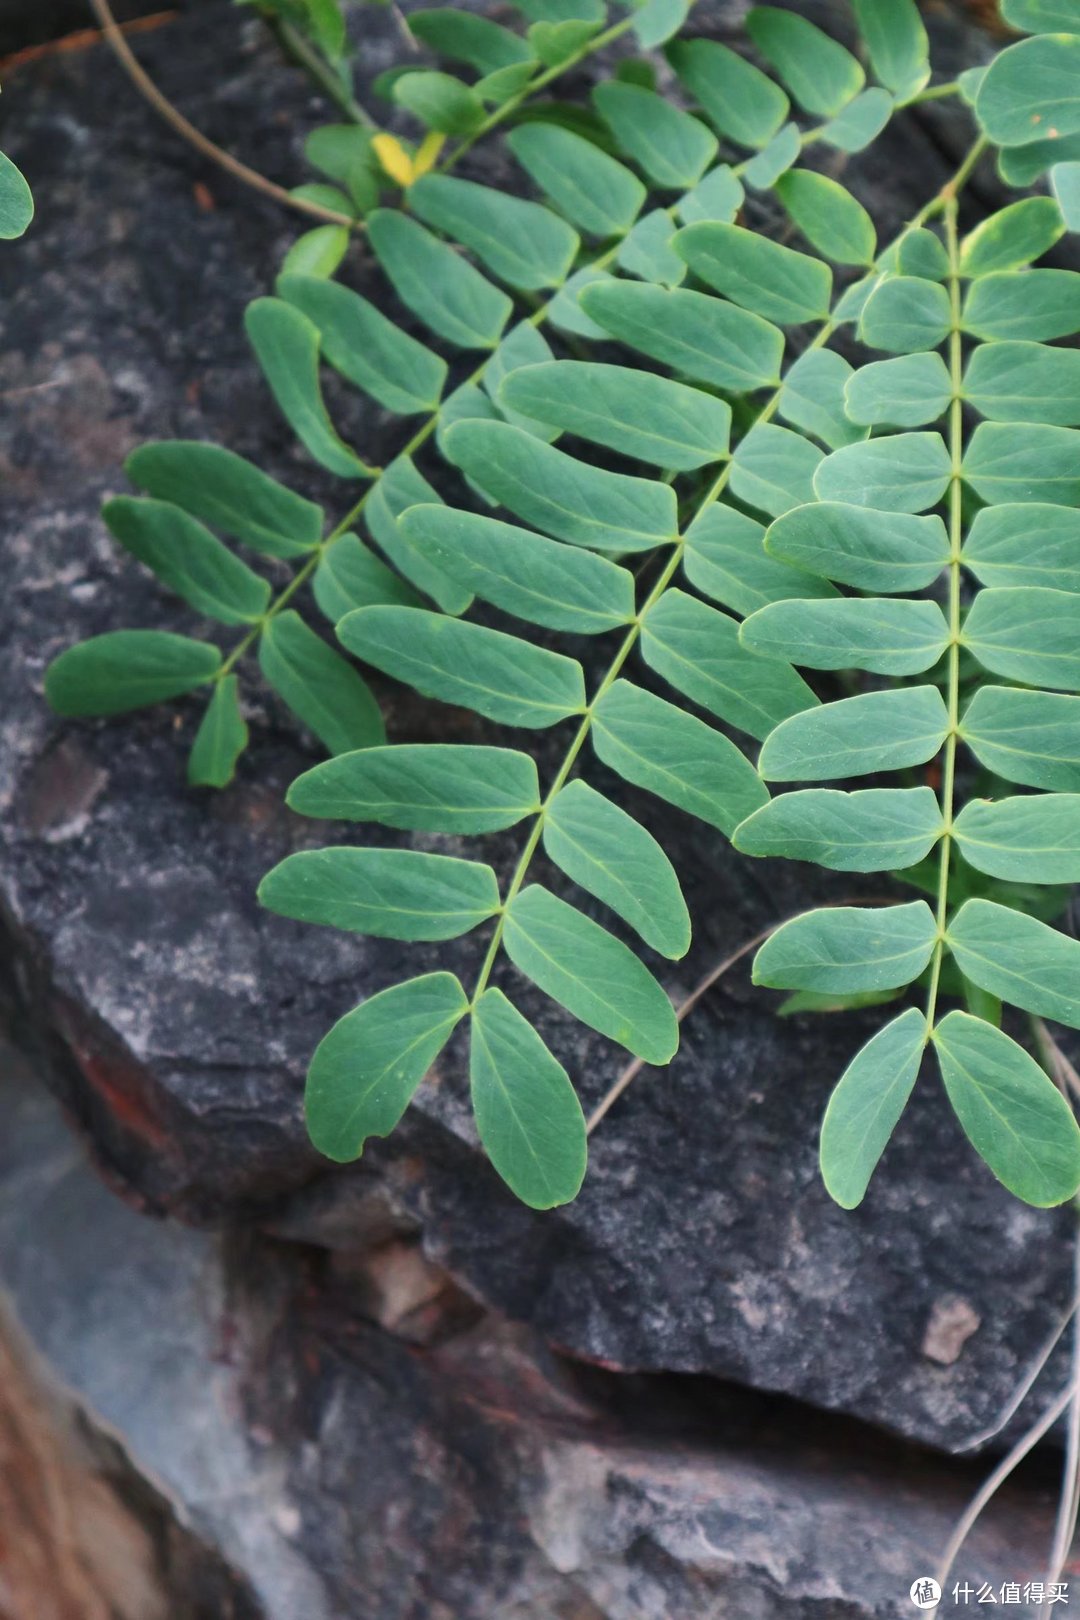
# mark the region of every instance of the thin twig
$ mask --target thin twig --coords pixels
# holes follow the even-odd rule
[[[937,1577],[938,1583],[944,1592],[953,1565],[963,1545],[989,1502],[1020,1463],[1061,1416],[1080,1387],[1075,1381],[1069,1384],[1038,1421],[1014,1446],[983,1484],[961,1517],[945,1550]],[[930,1620],[934,1620],[940,1610],[935,1607]]]
[[[1066,1565],[1075,1535],[1080,1504],[1080,1323],[1074,1326],[1073,1369],[1073,1395],[1069,1408],[1069,1417],[1061,1493],[1046,1581],[1048,1587],[1058,1582]],[[1074,1288],[1080,1292],[1080,1231],[1074,1243]]]
[[[1008,1424],[1020,1408],[1046,1366],[1054,1350],[1080,1307],[1080,1288],[1069,1306],[1062,1315],[1035,1356],[1023,1378],[1004,1409],[992,1425],[967,1440],[955,1450],[959,1454],[977,1449],[998,1435]]]
[[[139,91],[169,125],[193,147],[236,179],[287,207],[323,221],[358,229],[358,222],[349,216],[297,197],[234,157],[203,134],[164,96],[140,65],[130,48],[112,12],[109,0],[89,0],[103,34],[121,65]]]
[[[333,68],[288,20],[273,12],[264,12],[264,19],[284,52],[302,68],[324,93],[351,121],[375,132],[379,126],[367,111],[351,93]]]
[[[747,941],[713,967],[675,1009],[677,1022],[681,1024],[702,998],[743,958],[793,918],[784,918],[774,923]],[[623,1068],[613,1085],[587,1119],[587,1134],[591,1134],[636,1077],[646,1063],[642,1058],[635,1058]],[[887,898],[858,898],[835,902],[841,905],[863,905],[872,906],[893,904]]]

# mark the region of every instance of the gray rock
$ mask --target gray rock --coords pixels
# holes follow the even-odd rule
[[[712,1373],[861,1416],[937,1446],[958,1443],[999,1411],[1069,1291],[1071,1218],[1017,1205],[972,1157],[932,1079],[922,1084],[862,1210],[845,1215],[826,1199],[815,1168],[817,1126],[829,1089],[874,1017],[777,1021],[770,1001],[734,972],[694,1015],[671,1071],[643,1074],[596,1135],[585,1193],[570,1209],[537,1217],[513,1203],[475,1148],[459,1049],[453,1047],[396,1136],[347,1173],[330,1169],[306,1146],[301,1117],[302,1071],[320,1034],[362,996],[436,961],[474,972],[474,944],[408,950],[303,928],[259,912],[253,897],[259,876],[290,849],[333,840],[336,829],[301,822],[281,808],[285,785],[317,755],[253,678],[247,687],[254,742],[235,786],[219,797],[185,788],[182,758],[198,716],[186,704],[101,724],[59,724],[41,702],[41,672],[54,653],[85,634],[131,624],[197,627],[135,564],[122,560],[95,516],[101,496],[122,488],[121,457],[140,439],[181,433],[220,439],[340,509],[341,494],[312,470],[278,421],[243,344],[240,315],[295,232],[291,220],[198,160],[128,92],[102,50],[24,67],[5,90],[6,144],[36,183],[39,219],[23,245],[4,253],[0,388],[24,390],[5,430],[0,635],[12,671],[0,720],[0,909],[12,995],[26,1036],[48,1054],[51,1082],[111,1179],[144,1208],[206,1222],[253,1221],[343,1250],[376,1196],[470,1292],[575,1356],[620,1369]],[[165,90],[215,139],[288,184],[303,178],[297,141],[316,109],[303,81],[262,46],[250,19],[215,2],[143,37],[138,50]],[[674,996],[760,928],[829,894],[881,892],[881,883],[833,884],[798,868],[739,860],[709,831],[596,775],[666,840],[693,900],[698,942],[685,964],[658,966]],[[910,118],[848,176],[895,224],[952,168],[956,130],[936,114],[933,124]],[[619,1069],[611,1050],[519,983],[513,992],[566,1060],[592,1105]],[[470,717],[434,711],[396,690],[385,693],[392,736],[484,735]],[[341,424],[379,460],[397,431],[342,394]],[[398,50],[372,20],[365,61],[373,72]],[[483,853],[507,870],[515,844],[483,840]],[[370,289],[380,285],[360,251],[355,276]]]
[[[904,1620],[911,1582],[930,1571],[976,1481],[972,1467],[943,1462],[844,1422],[731,1387],[590,1373],[551,1356],[534,1333],[461,1311],[455,1292],[405,1241],[387,1240],[354,1267],[333,1266],[302,1246],[213,1236],[135,1214],[100,1185],[42,1087],[0,1047],[0,1290],[7,1326],[0,1338],[0,1437],[26,1367],[50,1384],[53,1406],[78,1415],[82,1452],[121,1451],[128,1503],[147,1493],[170,1538],[187,1546],[186,1587],[161,1579],[137,1514],[106,1542],[81,1491],[82,1531],[98,1526],[96,1566],[117,1607],[97,1613],[84,1585],[70,1620],[389,1620],[805,1620]],[[977,1532],[954,1578],[993,1585],[1030,1576],[1049,1535],[1054,1488],[1037,1473],[1007,1490]],[[35,1458],[65,1429],[38,1422]],[[46,1614],[41,1583],[29,1588],[35,1617]],[[3,1352],[17,1341],[21,1364]]]

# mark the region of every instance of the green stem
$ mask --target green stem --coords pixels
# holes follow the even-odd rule
[[[907,99],[901,105],[906,107],[954,96],[961,93],[959,82],[954,80],[935,86],[929,86]]]
[[[540,841],[551,804],[567,780],[589,736],[596,707],[617,678],[638,641],[645,618],[669,586],[681,562],[686,539],[680,535],[637,616],[600,681],[538,812],[510,881],[472,994],[473,1005],[484,991],[496,962],[503,935],[507,909],[523,884]],[[890,247],[944,209],[947,219],[951,208],[955,234],[955,194],[977,159],[982,143],[967,157],[951,181],[908,224]],[[732,463],[728,460],[694,511],[691,524],[719,499],[728,485]],[[755,427],[768,422],[777,412],[782,394],[782,383],[771,395],[753,421]],[[831,313],[821,326],[808,348],[817,349],[827,345],[839,323]]]
[[[963,372],[957,208],[955,184],[945,206],[945,225],[949,264],[948,281],[950,304],[949,365],[951,388],[948,437],[951,468],[948,500],[949,554],[947,687],[948,729],[944,752],[940,801],[943,830],[940,849],[936,912],[937,939],[931,964],[926,1016],[928,1036],[933,1036],[947,925],[954,808],[956,759],[959,730],[959,662],[961,635],[961,556],[963,537],[962,489],[963,437],[963,412],[962,389]]]
[[[292,23],[274,13],[265,11],[261,14],[285,53],[304,69],[315,83],[349,120],[372,131],[380,129],[378,123],[348,90],[333,66]]]

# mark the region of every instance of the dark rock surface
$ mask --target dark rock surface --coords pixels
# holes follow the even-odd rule
[[[1069,1289],[1069,1217],[1016,1204],[974,1159],[929,1078],[905,1118],[863,1209],[849,1216],[830,1204],[816,1174],[816,1131],[828,1090],[874,1018],[776,1021],[771,1003],[736,973],[695,1014],[670,1073],[644,1073],[593,1139],[591,1176],[576,1205],[539,1217],[514,1204],[476,1150],[458,1050],[453,1048],[395,1137],[349,1172],[332,1171],[306,1147],[301,1118],[302,1071],[320,1034],[363,995],[438,961],[473,971],[475,944],[405,950],[300,927],[258,912],[253,889],[264,871],[289,850],[336,836],[283,811],[283,789],[316,755],[254,678],[247,687],[254,743],[234,787],[216,797],[183,786],[183,756],[197,717],[186,705],[93,725],[60,724],[45,711],[39,683],[49,657],[84,634],[137,623],[189,630],[195,622],[113,546],[96,515],[101,496],[122,489],[121,457],[141,439],[180,433],[219,439],[340,509],[346,502],[311,469],[278,422],[242,341],[241,316],[295,233],[291,220],[199,161],[131,95],[100,48],[25,66],[4,88],[5,144],[35,182],[40,213],[32,236],[2,259],[0,386],[7,393],[0,638],[7,675],[0,719],[0,906],[7,971],[23,1037],[47,1054],[51,1081],[113,1183],[146,1209],[211,1223],[249,1223],[344,1253],[360,1245],[376,1197],[470,1293],[574,1356],[623,1369],[716,1374],[853,1414],[936,1445],[952,1446],[996,1416],[1060,1309]],[[261,45],[255,25],[226,4],[201,3],[140,41],[139,52],[163,87],[209,135],[287,184],[304,178],[297,135],[318,113],[304,82]],[[634,799],[632,809],[664,835],[694,904],[697,943],[688,962],[661,971],[675,997],[736,944],[822,895],[798,869],[742,862],[700,825]],[[905,123],[849,175],[888,229],[909,214],[954,166],[959,139],[947,116]],[[601,1096],[619,1068],[609,1048],[520,986],[514,992],[568,1062],[589,1105]],[[397,692],[386,694],[392,736],[444,735],[448,721]],[[384,424],[341,396],[341,425],[379,459],[389,442]],[[373,32],[365,58],[373,71],[396,54],[397,40]],[[485,853],[504,869],[514,859],[513,840],[492,839]],[[361,251],[357,279],[377,286]]]
[[[149,1480],[172,1537],[186,1536],[188,1587],[171,1587],[151,1565],[114,1611],[60,1609],[61,1620],[318,1620],[788,1620],[904,1620],[911,1581],[929,1571],[980,1472],[786,1402],[703,1381],[601,1376],[553,1358],[535,1334],[471,1314],[412,1244],[388,1238],[356,1265],[333,1264],[304,1246],[215,1236],[140,1217],[103,1189],[44,1091],[0,1045],[0,1301],[92,1449],[122,1434],[127,1475]],[[1037,1471],[1006,1491],[975,1536],[954,1578],[992,1584],[1039,1577],[1038,1556],[1048,1540],[1054,1485]],[[1,1353],[0,1442],[15,1389]],[[0,1542],[0,1579],[11,1562]],[[46,1620],[42,1602],[24,1613]]]

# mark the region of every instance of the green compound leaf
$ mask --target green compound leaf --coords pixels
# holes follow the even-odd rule
[[[747,163],[743,173],[746,182],[757,191],[768,191],[773,188],[778,178],[796,163],[802,151],[802,142],[798,125],[788,122],[756,156]]]
[[[566,875],[621,916],[654,949],[669,958],[681,958],[689,948],[691,933],[690,918],[674,869],[657,842],[633,817],[578,779],[559,790],[544,818],[543,841],[545,852]]]
[[[328,547],[320,559],[312,580],[313,594],[320,609],[333,624],[354,608],[374,603],[421,606],[421,599],[408,583],[390,569],[353,534],[342,536]]]
[[[1080,1026],[1080,942],[1015,909],[982,899],[967,900],[948,927],[947,942],[962,972],[977,986],[1025,1010],[1074,1027]]]
[[[335,847],[291,854],[266,874],[258,888],[259,903],[275,913],[298,920],[383,938],[436,941],[458,937],[497,913],[501,904],[495,872],[485,864],[411,850]]]
[[[492,413],[478,408],[475,412],[463,412],[459,419],[467,419],[470,415],[482,420],[496,420],[502,417],[512,424],[549,443],[559,437],[561,424],[546,424],[498,404],[502,385],[513,373],[522,368],[552,361],[552,352],[546,340],[531,322],[525,321],[515,326],[502,341],[485,366],[483,376],[483,389],[496,408]],[[444,418],[437,429],[437,442],[442,449],[442,437],[452,423]]]
[[[447,457],[495,499],[521,519],[556,538],[587,547],[620,553],[648,550],[677,538],[677,507],[674,491],[667,485],[594,467],[543,443],[524,431],[502,423],[468,421],[455,424],[444,437]]]
[[[447,363],[391,322],[367,300],[338,283],[308,276],[284,275],[278,278],[277,290],[281,298],[301,310],[319,331],[322,356],[350,382],[397,414],[429,413],[437,408],[446,381]]]
[[[762,781],[745,756],[729,739],[689,713],[625,680],[617,680],[597,703],[593,716],[593,744],[599,759],[625,779],[730,835],[736,826],[769,798]]]
[[[1005,21],[1018,31],[1032,33],[1052,33],[1056,32],[1075,33],[1080,25],[1080,11],[1077,6],[1077,0],[1002,0],[1001,9]]]
[[[34,203],[30,188],[18,167],[4,154],[0,153],[0,240],[12,240],[21,236],[30,225],[34,214]]]
[[[665,42],[681,28],[689,12],[691,0],[645,0],[636,9],[633,30],[639,44],[645,50],[650,50]]]
[[[774,657],[761,658],[741,645],[737,621],[678,589],[669,588],[649,610],[642,623],[641,650],[646,663],[687,696],[727,722],[760,739],[785,718],[817,704],[816,696],[790,665]]]
[[[1066,791],[1080,791],[1080,698],[997,686],[983,686],[975,694],[961,721],[961,735],[982,765],[1008,780],[1037,788]]]
[[[805,432],[812,434],[831,449],[867,438],[867,431],[852,421],[845,410],[845,389],[853,374],[851,367],[843,357],[828,349],[812,349],[803,353],[786,373],[778,407],[778,414]]]
[[[482,16],[475,16],[448,6],[412,12],[407,19],[409,31],[439,55],[464,63],[483,76],[513,64],[528,62],[530,58],[527,45],[518,35]]]
[[[655,185],[667,190],[687,191],[699,181],[715,157],[718,149],[718,139],[705,125],[653,91],[609,78],[597,85],[593,92],[593,100],[601,116],[612,132],[621,150],[635,162]]]
[[[703,221],[732,222],[742,205],[745,195],[740,181],[729,165],[720,165],[707,174],[695,187],[678,198],[673,207],[680,220],[686,225]]]
[[[420,609],[374,606],[348,613],[338,626],[339,640],[359,658],[411,686],[425,696],[468,707],[498,722],[532,728],[543,728],[585,709],[584,673],[576,661],[500,632]]]
[[[980,85],[975,105],[976,116],[990,139],[1000,146],[1022,146],[1046,136],[1061,138],[1080,131],[1080,38],[1065,33],[1031,38],[1000,52],[990,64]]]
[[[949,561],[949,539],[941,518],[873,510],[860,506],[824,501],[795,509],[773,523],[765,537],[765,550],[772,556],[798,567],[869,592],[897,593],[922,589],[932,584]]]
[[[695,98],[710,121],[721,134],[742,147],[759,148],[767,146],[787,118],[789,107],[788,99],[781,89],[758,68],[724,45],[703,39],[688,40],[678,39],[668,46],[667,55],[678,77]]]
[[[217,681],[209,703],[195,737],[188,760],[187,779],[190,785],[223,788],[233,780],[237,761],[248,744],[248,729],[240,711],[238,676],[228,675]]]
[[[945,340],[952,325],[948,292],[937,282],[906,274],[883,278],[870,294],[862,311],[858,331],[859,339],[869,347],[897,354],[906,354],[935,349]]]
[[[628,168],[584,138],[557,125],[532,122],[511,131],[506,141],[515,157],[568,221],[589,234],[603,238],[621,236],[630,230],[646,199],[646,188]]]
[[[924,764],[941,748],[948,730],[948,713],[940,691],[931,685],[869,693],[831,703],[795,716],[782,723],[765,742],[758,765],[765,780],[797,781],[822,781]]]
[[[580,301],[585,313],[605,331],[631,347],[700,382],[742,393],[778,385],[784,348],[783,332],[762,318],[709,295],[682,289],[674,290],[612,280],[593,283],[583,290]]]
[[[332,755],[385,742],[385,731],[378,705],[360,675],[325,642],[293,610],[285,610],[268,621],[259,642],[259,668],[269,684],[301,720],[318,737]]]
[[[1001,502],[1045,501],[1066,506],[1080,505],[1080,432],[1061,427],[1038,424],[1002,424],[985,421],[977,427],[964,454],[963,476],[981,499],[991,505]]]
[[[536,765],[529,755],[510,749],[478,745],[448,744],[402,744],[365,749],[341,755],[305,772],[291,784],[286,803],[299,814],[326,819],[375,822],[398,829],[455,834],[475,834],[505,829],[541,809]]]
[[[415,221],[396,210],[377,210],[367,219],[370,244],[400,299],[427,327],[451,343],[466,349],[494,349],[513,309],[512,301],[452,248]]]
[[[324,516],[321,508],[273,480],[246,460],[214,444],[179,440],[148,443],[135,450],[125,461],[125,470],[132,482],[156,499],[168,501],[264,554],[277,557],[300,556],[317,546],[322,535]]]
[[[836,594],[832,586],[814,574],[766,556],[762,548],[764,526],[732,508],[715,502],[696,518],[686,533],[682,561],[687,578],[701,593],[745,616],[770,602],[790,598],[828,597]]]
[[[678,1047],[679,1033],[673,1007],[659,984],[629,948],[595,922],[538,884],[531,884],[512,899],[505,912],[504,940],[509,958],[523,974],[580,1020],[652,1064],[667,1064]]]
[[[773,516],[777,516],[814,499],[814,478],[822,460],[822,452],[801,435],[768,423],[758,423],[737,446],[732,459],[731,488],[738,498]]]
[[[45,677],[45,697],[55,712],[68,717],[104,716],[122,713],[183,695],[214,679],[221,664],[220,650],[199,640],[160,631],[129,630],[106,633],[86,640],[62,652],[48,667]]]
[[[1030,422],[1063,426],[1080,426],[1080,351],[1050,347],[1037,343],[1012,341],[986,344],[976,348],[969,362],[963,384],[965,398],[984,416],[1002,422]]]
[[[843,993],[894,989],[908,984],[920,974],[929,962],[937,937],[936,922],[928,904],[921,900],[902,905],[869,908],[845,907],[821,908],[790,920],[775,931],[755,955],[752,982],[769,987]]]
[[[421,476],[408,456],[401,456],[386,469],[371,491],[364,510],[365,519],[371,535],[390,560],[418,590],[431,597],[444,612],[455,614],[465,612],[473,599],[456,578],[436,567],[409,543],[400,521],[405,511],[415,504],[439,502],[437,491]]]
[[[930,787],[904,789],[874,789],[851,792],[823,789],[790,791],[769,802],[736,829],[732,844],[741,852],[755,856],[774,856],[812,862],[832,870],[862,872],[902,869],[925,858],[941,836],[943,825],[940,807]]]
[[[455,575],[475,595],[518,617],[557,630],[591,634],[602,633],[630,622],[635,617],[634,582],[632,574],[606,559],[491,518],[440,506],[415,506],[402,520],[408,540],[436,565]]]
[[[960,274],[971,278],[1018,269],[1043,255],[1064,233],[1065,227],[1058,204],[1050,197],[1032,197],[1014,203],[985,219],[962,242],[960,252]]]
[[[986,276],[974,282],[968,292],[963,306],[962,321],[965,330],[978,338],[989,341],[1007,339],[1046,341],[1070,335],[1080,330],[1080,273],[1065,270],[1038,269],[1022,272],[1011,272]]]
[[[581,1186],[587,1163],[586,1127],[581,1107],[567,1073],[555,1059],[533,1027],[499,989],[488,988],[473,1007],[470,1047],[470,1091],[479,1137],[495,1169],[518,1198],[534,1209],[549,1209],[573,1200]]]
[[[1080,161],[1057,162],[1050,170],[1050,184],[1067,230],[1075,232],[1080,229]]]
[[[485,116],[483,103],[473,90],[451,75],[435,70],[404,72],[394,80],[393,99],[413,114],[428,128],[452,135],[469,135],[483,123]]]
[[[371,133],[353,124],[341,125],[324,125],[313,130],[304,143],[304,155],[311,165],[340,185],[348,194],[352,209],[364,214],[376,205],[380,181],[378,168],[371,146]]]
[[[522,367],[506,379],[499,392],[499,404],[664,469],[691,470],[722,459],[727,455],[731,418],[730,405],[699,390],[645,371],[599,363],[566,360]]]
[[[909,276],[938,281],[946,280],[949,269],[949,259],[944,245],[939,237],[926,228],[908,229],[893,248],[887,249],[878,262],[885,268]]]
[[[987,670],[1030,685],[1065,690],[1080,690],[1080,641],[1076,597],[1068,592],[1041,587],[1005,587],[980,590],[963,626],[963,643]]]
[[[784,601],[763,608],[744,621],[740,634],[743,645],[768,659],[788,659],[810,669],[856,669],[897,676],[921,673],[938,661],[949,643],[949,628],[941,609],[935,602],[844,598],[828,601]]]
[[[747,16],[746,28],[757,47],[774,68],[797,102],[809,113],[826,118],[835,116],[862,89],[865,79],[862,67],[846,49],[805,19],[779,7],[754,7]]]
[[[870,426],[889,425],[898,428],[913,428],[938,421],[945,414],[952,397],[952,385],[949,373],[940,354],[929,352],[903,355],[893,359],[871,363],[852,373],[845,387],[845,402],[848,415],[853,422]],[[994,352],[992,346],[976,350],[974,360]]]
[[[1073,509],[1037,503],[985,507],[976,514],[963,547],[962,560],[982,585],[991,586],[1047,586],[1057,590],[1080,594],[1080,513]]]
[[[410,206],[426,224],[451,236],[475,253],[493,274],[516,288],[533,289],[559,285],[566,279],[580,244],[576,233],[563,220],[542,205],[455,177],[427,174],[409,189]]]
[[[305,233],[295,241],[282,260],[282,274],[321,278],[333,276],[342,263],[349,246],[350,232],[343,226],[323,225]],[[344,204],[345,212],[350,210],[349,200],[341,193],[339,205]]]
[[[824,319],[830,310],[832,283],[831,270],[819,260],[793,250],[744,228],[728,224],[704,222],[685,227],[674,237],[675,248],[702,281],[740,305],[779,324],[795,324]]]
[[[227,624],[253,623],[262,616],[270,600],[270,585],[236,557],[197,520],[168,502],[119,496],[105,503],[101,514],[114,537],[165,584],[199,612]]]
[[[822,1125],[820,1155],[822,1178],[831,1197],[844,1209],[853,1209],[861,1203],[871,1178],[915,1085],[928,1037],[925,1017],[912,1007],[881,1029],[859,1052],[843,1074],[830,1099]]]
[[[670,288],[676,287],[686,278],[687,266],[675,252],[672,242],[676,227],[666,210],[656,209],[639,219],[619,246],[616,262],[621,269],[646,281]]]
[[[876,252],[876,232],[869,214],[848,191],[834,180],[810,170],[792,169],[778,179],[775,188],[780,201],[803,235],[827,258],[836,263],[865,266],[873,264]]]
[[[388,1135],[395,1128],[427,1072],[470,1005],[456,977],[445,971],[421,976],[375,994],[336,1023],[316,1048],[308,1073],[304,1104],[308,1130],[316,1150],[342,1164],[358,1158],[368,1137]]]
[[[1017,795],[999,801],[973,800],[964,807],[954,824],[954,837],[966,860],[978,870],[1008,881],[1043,883],[1072,883],[1080,881],[1080,794]]]
[[[883,6],[879,0],[853,0],[859,31],[866,43],[873,72],[878,79],[902,101],[917,93],[930,78],[929,43],[915,0],[890,0]]]
[[[1023,146],[1001,148],[998,153],[997,166],[1000,177],[1006,184],[1017,188],[1030,186],[1061,160],[1074,161],[1080,158],[1080,133],[1063,138],[1039,140]]]
[[[953,1011],[932,1032],[943,1083],[966,1136],[1000,1182],[1022,1200],[1037,1207],[1050,1207],[1071,1198],[1080,1183],[1080,1132],[1068,1104],[1044,1071],[1016,1042],[990,1024],[963,1012]]]
[[[864,91],[848,104],[839,115],[828,123],[821,132],[822,141],[845,152],[852,153],[861,151],[871,144],[887,125],[895,107],[893,96],[887,91],[876,87]]]
[[[819,499],[903,513],[920,513],[940,502],[951,480],[951,461],[947,447],[938,433],[905,433],[844,446],[824,459],[814,475],[814,488]],[[984,423],[976,432],[975,439],[990,425]]]
[[[245,329],[274,398],[289,424],[315,461],[337,476],[350,479],[371,477],[371,469],[345,444],[334,428],[323,401],[319,379],[319,329],[299,310],[277,298],[259,298],[247,306],[244,317]]]

